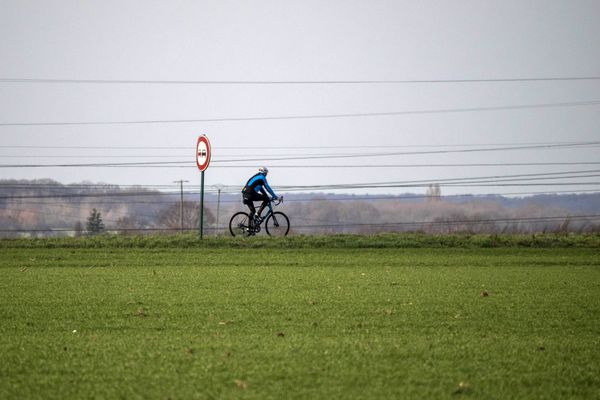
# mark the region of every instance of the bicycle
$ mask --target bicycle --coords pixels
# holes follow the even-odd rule
[[[267,212],[262,218],[251,221],[248,213],[240,211],[234,214],[231,218],[229,224],[229,230],[232,236],[251,236],[255,235],[261,231],[261,226],[264,221],[265,225],[265,231],[270,236],[285,236],[288,234],[290,227],[289,218],[283,212],[277,211],[273,211],[273,207],[277,206],[283,202],[283,197],[280,197],[278,202],[274,204],[272,198],[267,205]]]

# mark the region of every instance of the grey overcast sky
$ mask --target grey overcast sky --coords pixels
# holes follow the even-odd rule
[[[198,135],[207,134],[213,147],[213,160],[206,174],[206,184],[242,185],[260,164],[268,166],[273,187],[416,181],[439,181],[460,178],[577,172],[575,179],[520,181],[516,187],[495,180],[491,186],[442,186],[442,193],[508,193],[534,191],[595,190],[600,161],[598,145],[494,151],[461,151],[525,145],[600,141],[600,1],[566,0],[341,1],[260,1],[0,0],[0,165],[0,179],[52,178],[64,183],[87,181],[121,184],[168,185],[179,179],[200,183],[193,156]],[[146,166],[52,167],[25,168],[21,165],[120,163],[133,162],[181,162],[176,164]],[[350,191],[377,193],[425,192],[425,187],[408,188],[354,189]],[[480,164],[554,163],[558,165],[473,165]],[[379,155],[386,152],[422,154]],[[558,80],[545,78],[597,78]],[[323,155],[348,155],[334,159]]]

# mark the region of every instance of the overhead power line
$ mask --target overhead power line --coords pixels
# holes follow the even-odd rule
[[[600,145],[600,141],[591,141],[587,142],[581,142],[564,144],[534,145],[502,147],[495,147],[471,149],[443,150],[420,151],[404,152],[393,152],[371,153],[364,152],[348,154],[331,154],[321,155],[293,156],[277,158],[251,158],[224,160],[215,159],[213,162],[218,163],[233,162],[256,161],[267,161],[321,159],[353,158],[362,157],[374,157],[397,156],[415,155],[438,154],[463,153],[471,153],[497,151],[518,150],[546,149],[555,148],[563,148],[585,146],[593,146]]]
[[[37,154],[33,155],[29,154],[25,155],[11,155],[1,154],[0,158],[57,158],[86,159],[106,159],[115,158],[120,159],[126,158],[131,159],[138,158],[142,159],[173,158],[181,158],[187,155],[58,155],[54,154],[50,155],[45,155]]]
[[[600,165],[599,161],[584,161],[580,162],[526,162],[504,163],[474,163],[424,164],[346,164],[342,165],[338,164],[334,165],[324,164],[308,164],[304,165],[300,164],[276,165],[271,165],[272,168],[317,168],[321,169],[350,168],[357,168],[361,169],[368,168],[438,168],[461,167],[491,167],[538,166],[572,166],[595,165]],[[256,164],[249,164],[247,165],[219,165],[215,168],[256,168]],[[142,166],[139,167],[154,167],[158,168],[173,167],[182,167],[189,168],[191,164],[187,165],[177,166],[150,165]],[[44,165],[49,167],[53,167],[57,165]],[[133,186],[131,185],[121,185],[124,186]],[[0,168],[4,167],[0,164]]]
[[[210,162],[217,167],[222,163],[243,162],[255,161],[259,162],[272,161],[307,160],[321,159],[366,158],[415,155],[438,154],[465,153],[522,150],[562,148],[567,148],[587,146],[596,146],[600,145],[600,141],[592,141],[563,144],[556,144],[506,147],[495,147],[471,149],[443,150],[403,152],[383,152],[371,153],[367,152],[346,154],[330,154],[299,156],[247,158],[220,159],[216,158]],[[0,164],[0,168],[37,168],[60,167],[116,167],[169,166],[179,166],[188,167],[194,165],[193,161],[180,160],[180,161],[127,162],[99,163],[71,163],[49,164]]]
[[[360,189],[380,189],[426,187],[431,184],[439,183],[443,185],[462,186],[510,186],[543,185],[547,186],[584,185],[597,185],[599,182],[568,182],[520,183],[525,182],[558,179],[578,179],[588,177],[598,177],[600,170],[581,170],[579,171],[570,171],[549,173],[504,175],[422,180],[413,180],[390,182],[377,182],[300,186],[279,186],[280,191],[314,191]],[[0,200],[55,198],[76,198],[109,197],[154,196],[165,196],[178,194],[180,192],[155,192],[135,190],[120,191],[99,193],[67,193],[12,195],[0,196]],[[186,195],[199,193],[187,191]],[[238,187],[235,192],[239,191]]]
[[[328,149],[350,150],[348,149],[363,150],[359,153],[316,153],[303,151],[301,154],[296,154],[284,152],[271,154],[261,153],[261,160],[277,160],[267,157],[283,157],[286,159],[293,159],[293,157],[330,157],[345,156],[354,157],[358,156],[385,155],[431,154],[430,153],[436,154],[450,152],[485,151],[489,151],[491,148],[480,148],[487,145],[471,146],[463,146],[473,148],[450,150],[435,150],[414,152],[390,153],[379,153],[367,152],[365,150],[415,147],[444,148],[452,147],[456,148],[461,146],[433,146],[362,146],[342,147],[338,148],[334,147]],[[111,155],[104,154],[100,155],[76,154],[71,154],[63,155],[54,153],[47,155],[39,153],[40,147],[31,146],[30,148],[36,148],[34,154],[6,154],[0,155],[0,158],[59,158],[88,159],[125,158],[134,159],[138,158],[143,159],[170,159],[188,157],[193,153],[176,155],[162,154],[147,155],[133,154],[125,155],[121,154]],[[595,142],[585,141],[583,142],[572,142],[501,144],[486,146],[510,146],[508,147],[492,147],[493,150],[502,149],[521,149],[521,145],[527,149],[559,147],[586,146],[600,145],[600,142]],[[249,156],[238,154],[223,154],[219,153],[216,162],[223,162],[223,158],[232,157],[237,158],[242,157],[239,161],[250,161]],[[312,150],[323,150],[328,148],[313,147]],[[238,148],[246,153],[248,148]],[[293,150],[308,150],[306,148]],[[176,161],[184,163],[186,161]],[[7,146],[8,149],[13,146]]]
[[[224,149],[231,150],[264,149],[273,150],[297,150],[316,149],[320,150],[327,149],[365,149],[418,148],[471,147],[494,146],[514,146],[537,145],[575,145],[589,142],[566,141],[561,142],[514,142],[492,143],[482,143],[430,144],[394,145],[333,145],[303,146],[262,146],[258,145],[238,146],[212,146],[212,150],[219,150]],[[94,150],[189,150],[194,146],[55,146],[33,145],[0,145],[1,149],[64,149],[68,150],[72,149],[77,150],[85,149]]]
[[[323,168],[327,169],[334,168],[415,168],[466,167],[475,167],[510,166],[554,166],[577,165],[600,165],[600,162],[593,161],[591,162],[555,162],[523,163],[466,163],[444,164],[356,164],[334,165],[319,164],[305,165],[272,165],[271,168]],[[255,168],[257,165],[222,165],[218,168]]]
[[[498,176],[488,176],[460,178],[400,181],[396,182],[358,183],[330,185],[315,185],[310,187],[303,187],[302,191],[311,189],[326,190],[351,189],[385,188],[420,187],[438,183],[443,185],[462,186],[476,186],[489,183],[494,184],[491,186],[504,186],[509,185],[505,182],[519,182],[537,180],[562,179],[576,179],[584,177],[596,177],[600,175],[592,173],[600,172],[600,170],[589,170],[585,171],[578,171],[549,173],[527,174],[518,174]],[[543,185],[577,185],[590,184],[594,185],[598,182],[568,182],[562,183],[546,182]],[[508,186],[533,185],[542,185],[535,183],[522,184],[518,183],[512,183]],[[301,187],[288,187],[282,186],[281,189],[294,190]]]
[[[70,79],[48,78],[0,78],[0,82],[9,83],[68,84],[132,84],[136,85],[140,84],[145,85],[329,85],[402,84],[425,84],[454,83],[487,83],[520,82],[576,81],[600,80],[600,76],[571,76],[567,77],[522,77],[466,79],[432,79],[392,80],[381,79],[379,80],[142,80],[120,79]]]
[[[326,119],[341,118],[373,117],[392,116],[437,114],[452,113],[480,112],[537,109],[591,106],[600,105],[600,100],[593,100],[589,101],[548,103],[491,106],[487,107],[478,107],[431,109],[398,111],[384,112],[360,113],[324,114],[304,115],[265,116],[249,117],[234,117],[212,118],[186,119],[152,120],[95,121],[57,122],[28,122],[0,123],[0,127],[37,126],[83,126],[116,125],[165,124],[194,123],[240,122],[290,120]]]

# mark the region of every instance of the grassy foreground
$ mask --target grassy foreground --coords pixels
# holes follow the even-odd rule
[[[415,399],[458,398],[505,399],[509,398],[584,399],[600,397],[600,251],[596,248],[332,248],[297,248],[226,246],[202,248],[92,248],[2,245],[0,251],[0,399],[71,398],[248,399],[313,398]]]

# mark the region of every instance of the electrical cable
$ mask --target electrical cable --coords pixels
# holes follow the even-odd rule
[[[212,146],[213,151],[222,149],[231,150],[263,149],[274,150],[327,149],[340,149],[391,148],[430,148],[451,147],[512,146],[539,145],[575,145],[588,142],[568,141],[564,142],[522,142],[484,143],[476,144],[472,143],[462,144],[408,145],[365,145],[357,146],[345,145],[331,146],[327,145],[313,146],[258,146],[254,145],[244,146]],[[0,145],[0,148],[13,149],[70,149],[79,150],[83,149],[96,150],[189,150],[192,146],[57,146],[35,145]]]
[[[87,126],[120,125],[161,124],[200,123],[271,121],[346,118],[395,116],[410,115],[442,114],[449,113],[481,112],[536,109],[593,106],[600,105],[600,100],[585,101],[508,105],[477,107],[430,109],[385,112],[325,114],[269,116],[245,117],[233,117],[209,118],[153,120],[94,121],[50,122],[8,122],[0,123],[0,127],[47,126]]]
[[[151,85],[341,85],[392,84],[429,84],[448,83],[452,84],[457,83],[494,83],[519,82],[575,81],[600,80],[599,76],[570,76],[566,77],[523,77],[501,78],[459,79],[429,79],[407,80],[298,80],[142,80],[120,79],[69,79],[47,78],[0,78],[0,82],[9,83],[68,84],[113,84],[138,85],[136,84]]]
[[[269,161],[308,160],[319,159],[330,159],[376,157],[405,156],[410,155],[445,154],[491,152],[500,151],[554,149],[577,148],[590,146],[594,147],[600,145],[600,141],[590,141],[564,144],[534,145],[503,147],[493,147],[474,149],[442,150],[428,151],[400,152],[388,152],[340,154],[313,155],[294,157],[262,158],[225,159],[227,160],[215,159],[210,162],[214,164],[237,162],[260,161],[260,162]],[[0,168],[37,168],[60,167],[130,167],[153,166],[172,166],[176,164],[194,165],[194,161],[154,161],[152,162],[126,162],[104,163],[83,163],[61,164],[0,164]]]

